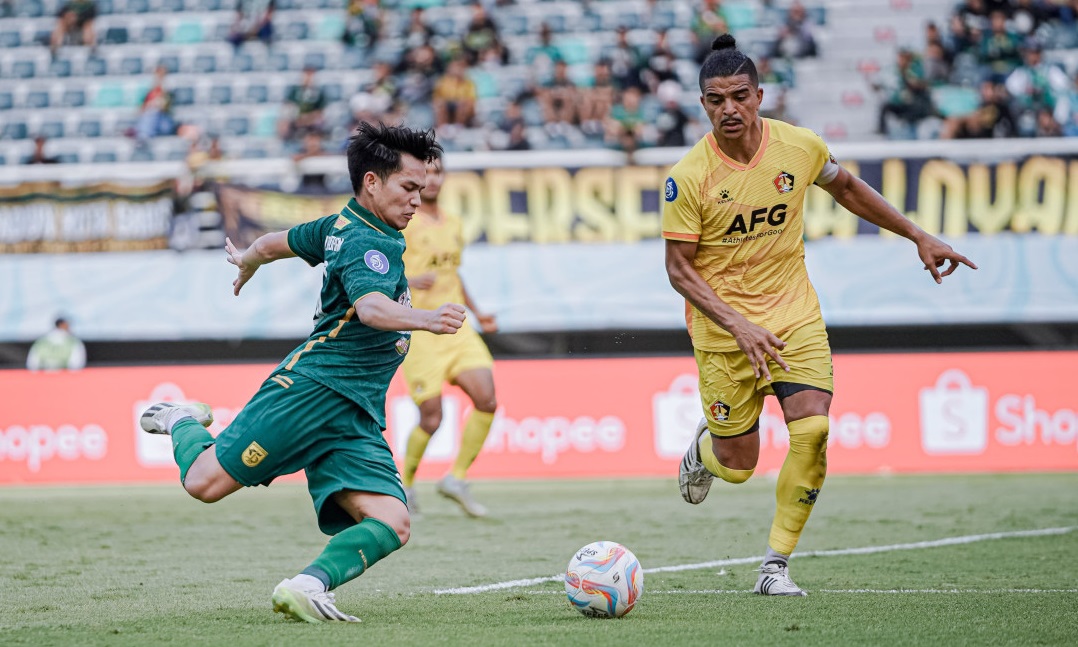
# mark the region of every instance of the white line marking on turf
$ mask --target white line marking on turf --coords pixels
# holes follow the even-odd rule
[[[1075,530],[1075,526],[969,535],[917,542],[852,548],[812,551],[795,554],[796,558],[861,555],[959,545],[999,539],[1046,536],[1066,534]],[[563,574],[547,577],[529,578],[482,585],[435,590],[434,594],[470,594],[517,588],[550,582],[563,581]],[[690,564],[667,566],[644,569],[644,573],[675,572],[754,563],[762,561],[763,556],[735,558]]]

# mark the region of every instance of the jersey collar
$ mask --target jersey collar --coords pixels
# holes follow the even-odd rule
[[[399,231],[395,230],[368,210],[363,207],[352,197],[340,214],[347,217],[350,216],[356,218],[361,222],[372,228],[393,238],[403,238],[403,234]]]
[[[725,164],[740,172],[754,168],[761,160],[766,150],[770,136],[770,131],[769,120],[765,118],[761,119],[762,125],[762,137],[760,146],[748,164],[744,164],[729,157],[724,153],[718,145],[713,132],[709,131],[705,137],[713,150]]]

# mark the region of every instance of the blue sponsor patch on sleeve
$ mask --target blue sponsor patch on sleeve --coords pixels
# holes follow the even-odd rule
[[[389,261],[385,255],[379,251],[375,250],[368,250],[364,256],[364,261],[368,268],[380,274],[386,274],[389,270]]]
[[[673,202],[678,197],[678,188],[676,183],[672,177],[668,177],[665,184],[665,198],[666,202]]]

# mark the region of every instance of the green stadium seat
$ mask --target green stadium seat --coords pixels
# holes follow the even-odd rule
[[[941,114],[946,117],[966,115],[975,111],[980,104],[980,98],[978,92],[972,88],[953,86],[941,86],[932,90],[933,101]]]
[[[732,32],[756,26],[756,9],[752,4],[740,3],[722,4],[722,11],[727,21],[728,26]]]
[[[258,137],[273,137],[277,136],[277,125],[278,115],[276,107],[271,107],[263,110],[257,113],[253,121],[253,128],[249,134]]]
[[[496,77],[488,71],[478,68],[473,68],[468,75],[475,85],[478,99],[499,96],[499,90]]]
[[[570,65],[589,62],[590,58],[587,44],[584,40],[577,38],[565,38],[558,41],[556,46],[567,64]]]
[[[191,44],[203,42],[203,28],[200,22],[189,21],[178,24],[172,33],[169,39],[170,42],[180,44]]]
[[[104,84],[99,87],[94,95],[94,99],[92,103],[93,107],[120,107],[125,105],[123,88],[115,84]]]
[[[345,23],[341,15],[335,13],[324,16],[318,24],[315,35],[316,40],[331,41],[339,41],[343,35],[345,30]]]

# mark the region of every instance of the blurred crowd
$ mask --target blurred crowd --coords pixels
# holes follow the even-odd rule
[[[1078,79],[1067,74],[1063,60],[1051,60],[1049,54],[1078,48],[1078,0],[967,0],[956,5],[945,26],[930,22],[925,26],[924,49],[900,48],[892,82],[876,86],[885,97],[879,113],[878,132],[894,138],[965,138],[1078,136]]]

